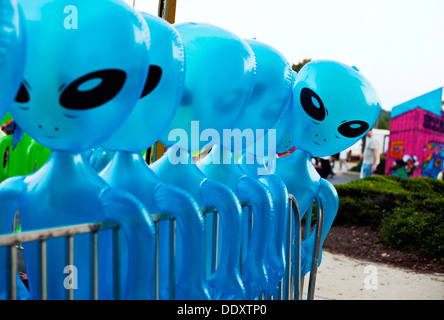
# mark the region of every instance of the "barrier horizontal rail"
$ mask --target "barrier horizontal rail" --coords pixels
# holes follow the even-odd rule
[[[92,277],[92,298],[98,300],[98,246],[97,233],[103,230],[113,229],[113,246],[115,270],[115,278],[114,299],[120,299],[120,280],[118,276],[118,266],[120,265],[118,247],[118,231],[120,227],[117,222],[109,220],[104,221],[29,231],[0,235],[0,247],[10,247],[10,253],[7,258],[6,265],[10,271],[10,276],[6,283],[7,293],[7,299],[15,300],[17,295],[17,247],[23,243],[36,241],[40,243],[41,282],[40,291],[37,295],[38,299],[47,300],[46,239],[63,237],[67,239],[67,265],[73,265],[74,248],[73,243],[75,234],[92,233],[93,237],[91,242],[93,255],[91,270]],[[276,296],[266,297],[286,300],[291,299],[302,299],[303,283],[304,277],[301,277],[301,242],[308,237],[311,223],[311,206],[308,213],[305,226],[306,230],[303,239],[301,233],[301,215],[296,200],[293,195],[289,195],[290,211],[289,217],[288,236],[285,246],[286,254],[286,269]],[[160,299],[159,266],[160,249],[159,244],[159,221],[170,221],[169,234],[169,258],[171,262],[169,273],[169,279],[170,287],[168,299],[175,299],[176,222],[174,216],[168,213],[157,213],[151,215],[156,227],[155,291],[154,299]],[[320,237],[322,232],[323,214],[321,201],[317,197],[316,201],[317,213],[317,222],[313,232],[316,232],[314,254],[307,295],[308,300],[313,300],[320,246]],[[212,260],[212,273],[217,265],[218,232],[219,232],[218,218],[216,218],[215,234],[212,235],[212,255],[208,258]],[[217,209],[212,206],[200,208],[205,216],[210,213],[218,214]],[[66,300],[74,300],[74,293],[72,288],[67,290]],[[241,201],[242,208],[248,207],[251,211],[251,204],[247,201]],[[249,234],[251,234],[252,225],[249,226]],[[296,266],[292,266],[295,261]]]
[[[38,230],[30,231],[26,231],[10,234],[4,235],[0,235],[0,246],[17,245],[24,242],[39,241],[57,237],[64,237],[73,236],[77,234],[92,232],[96,232],[101,230],[108,229],[119,228],[119,224],[117,222],[110,220],[106,220],[100,222],[90,223],[60,227],[50,228]]]

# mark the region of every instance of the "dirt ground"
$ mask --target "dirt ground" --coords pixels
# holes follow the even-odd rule
[[[386,245],[379,240],[377,231],[373,230],[367,226],[333,226],[330,230],[326,238],[323,246],[323,250],[332,253],[341,254],[350,257],[371,262],[383,263],[392,266],[422,273],[444,273],[444,263],[436,259],[424,257],[416,253],[412,253],[401,251]]]

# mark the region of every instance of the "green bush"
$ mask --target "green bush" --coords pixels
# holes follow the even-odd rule
[[[441,217],[434,212],[422,211],[416,211],[411,207],[406,208],[399,208],[393,213],[386,216],[383,220],[380,230],[380,235],[383,241],[391,244],[396,247],[406,249],[410,251],[419,251],[426,256],[435,257],[440,259],[444,258],[444,225]],[[441,204],[444,205],[444,200]]]
[[[380,175],[384,175],[385,171],[385,169],[386,157],[384,156],[380,156],[380,162],[377,167],[375,173]]]
[[[336,185],[339,197],[339,209],[334,224],[339,225],[349,224],[360,225],[369,225],[378,230],[383,241],[396,247],[412,251],[420,251],[425,255],[440,258],[444,258],[444,182],[435,179],[417,178],[403,179],[399,177],[387,176],[373,176],[363,179],[355,180],[343,185]]]
[[[350,167],[350,171],[356,172],[360,172],[362,164],[362,160],[360,160],[356,165],[351,168]]]
[[[400,178],[395,177],[375,176],[362,179],[355,180],[343,185],[336,185],[335,187],[339,196],[339,208],[337,216],[335,220],[335,224],[345,224],[370,225],[377,228],[380,224],[384,213],[399,205],[405,200],[407,196],[404,191],[399,186],[399,182]]]

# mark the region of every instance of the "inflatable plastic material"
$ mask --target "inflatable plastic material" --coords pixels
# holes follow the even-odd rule
[[[95,147],[110,137],[108,130],[100,130],[101,126],[112,124],[117,128],[122,124],[135,104],[143,89],[149,66],[149,54],[146,49],[149,44],[149,31],[139,15],[135,15],[131,8],[119,0],[111,1],[103,7],[103,0],[93,4],[83,0],[71,6],[62,1],[40,1],[20,0],[26,19],[27,45],[26,68],[21,87],[11,110],[12,117],[24,131],[44,146],[51,145],[53,150],[74,151],[82,151]],[[122,16],[132,21],[112,23],[108,15],[104,14],[94,18],[90,16],[89,12],[97,12],[103,9],[112,14],[122,11]],[[42,110],[33,106],[43,104],[51,111],[43,120],[36,121]],[[49,51],[46,40],[53,43],[57,38],[58,44]],[[67,139],[71,139],[70,143],[65,143],[56,138],[62,134]],[[134,63],[144,61],[143,65],[137,70],[133,70]],[[97,106],[105,105],[108,112],[103,115]],[[60,19],[55,21],[51,18],[58,14]],[[122,50],[122,44],[128,45],[129,49]],[[46,81],[41,81],[43,73]],[[108,31],[104,32],[105,24]],[[126,109],[120,106],[127,105]]]
[[[274,216],[274,206],[270,191],[265,186],[255,179],[247,177],[238,164],[232,162],[234,157],[231,152],[225,149],[221,150],[220,145],[215,145],[212,149],[211,153],[202,160],[198,165],[199,169],[209,178],[222,183],[235,192],[237,198],[241,201],[248,200],[252,208],[254,222],[250,240],[243,237],[243,242],[247,244],[243,254],[242,269],[242,279],[246,289],[247,299],[254,299],[267,290],[269,282],[269,277],[267,269],[267,251],[263,247],[267,248],[270,242],[271,227]],[[248,229],[248,216],[244,210],[243,226],[244,234],[246,234]],[[223,225],[221,233],[226,233]],[[223,159],[216,158],[220,154]]]
[[[348,148],[364,136],[367,131],[377,122],[381,108],[378,95],[368,80],[355,68],[333,61],[315,61],[307,64],[300,71],[293,92],[293,109],[294,115],[290,124],[291,139],[298,149],[302,149],[310,152],[312,156],[317,157],[330,156]]]
[[[294,116],[292,110],[293,99],[291,95],[279,117],[271,128],[273,130],[274,137],[272,137],[268,134],[271,130],[266,130],[263,137],[256,139],[256,145],[259,145],[261,150],[263,147],[263,152],[256,154],[256,146],[252,148],[251,147],[246,149],[239,161],[243,170],[250,176],[257,176],[259,172],[263,172],[267,171],[270,175],[275,169],[275,161],[276,155],[270,158],[269,156],[273,151],[279,154],[286,152],[293,147],[290,136],[289,125],[292,118]],[[268,146],[275,146],[274,150],[269,150]],[[297,75],[294,71],[293,73],[293,82]],[[270,159],[271,163],[268,162]],[[268,141],[274,139],[270,142]]]
[[[174,186],[162,182],[151,170],[141,155],[141,151],[149,147],[160,137],[176,111],[183,91],[184,77],[184,49],[181,39],[174,27],[164,20],[142,12],[150,30],[151,40],[150,60],[151,64],[144,91],[131,114],[119,130],[102,145],[116,152],[111,162],[100,174],[113,187],[125,190],[136,196],[147,207],[150,212],[157,213],[167,212],[173,215],[176,220],[178,232],[176,240],[176,299],[210,299],[210,293],[205,282],[204,265],[205,258],[204,241],[204,221],[202,213],[198,204],[188,193]],[[159,269],[160,298],[167,300],[170,296],[168,270],[174,263],[168,259],[168,235],[164,233],[168,228],[167,222],[161,222],[160,231],[160,249],[161,261]]]
[[[140,153],[157,141],[160,135],[164,132],[171,121],[177,109],[184,90],[184,53],[182,41],[174,27],[164,20],[146,13],[141,13],[149,27],[151,35],[151,50],[150,67],[140,99],[129,117],[110,139],[102,145],[111,150],[117,150]]]
[[[337,213],[338,205],[338,199],[336,191],[329,182],[321,178],[313,166],[312,156],[319,157],[335,154],[349,147],[364,136],[369,129],[377,122],[381,108],[379,100],[376,92],[366,78],[355,68],[333,61],[315,61],[307,64],[299,72],[293,91],[292,119],[289,124],[288,144],[296,147],[296,151],[284,157],[277,159],[275,174],[282,178],[286,185],[290,194],[294,195],[298,203],[301,213],[305,213],[313,201],[317,197],[321,200],[324,213],[324,221],[321,238],[321,247]],[[314,237],[313,232],[308,239],[303,241],[301,254],[302,264],[302,275],[309,272],[312,264],[314,247],[313,243]]]
[[[253,218],[254,222],[251,237],[242,267],[243,271],[243,280],[247,290],[247,299],[254,299],[264,292],[272,295],[276,292],[285,268],[285,257],[283,257],[283,241],[277,246],[276,241],[282,240],[276,233],[281,226],[285,230],[286,222],[281,217],[286,215],[285,206],[276,206],[274,202],[279,203],[284,203],[288,201],[288,194],[276,191],[272,192],[269,188],[273,188],[273,184],[269,183],[268,188],[254,176],[249,178],[237,162],[236,153],[242,156],[242,150],[250,147],[258,140],[263,138],[264,130],[271,127],[281,113],[286,104],[290,100],[293,81],[293,73],[287,60],[273,48],[255,40],[245,40],[254,52],[256,60],[256,73],[255,84],[252,94],[240,116],[231,129],[243,131],[248,138],[244,141],[240,141],[242,136],[233,134],[235,142],[225,136],[222,145],[213,146],[211,153],[197,165],[207,177],[220,181],[234,191],[239,199],[249,201],[252,206]],[[285,198],[272,199],[279,194]]]
[[[4,0],[0,2],[0,119],[5,115],[19,90],[25,63],[25,34],[23,26],[23,16],[16,0]]]
[[[96,147],[83,153],[83,154],[85,158],[96,172],[101,172],[111,161],[114,155],[114,152],[102,146],[98,146]]]
[[[212,206],[217,209],[221,223],[220,257],[216,271],[210,275],[212,269],[208,259],[206,264],[207,280],[213,299],[245,299],[245,289],[240,276],[240,261],[242,209],[239,201],[232,190],[225,185],[204,175],[196,166],[190,152],[201,150],[204,146],[200,135],[208,129],[222,137],[224,129],[230,128],[239,116],[251,92],[254,83],[255,61],[251,48],[241,39],[226,30],[207,24],[188,23],[175,26],[184,43],[186,68],[184,92],[177,112],[161,139],[162,143],[169,147],[165,155],[149,166],[162,180],[180,187],[188,191],[201,207]],[[207,217],[207,235],[212,232],[212,220]],[[211,248],[208,244],[208,257],[212,254]],[[179,141],[173,140],[179,136]],[[197,123],[198,127],[192,127]]]
[[[246,42],[254,52],[256,60],[256,71],[255,84],[251,95],[246,106],[239,117],[236,121],[233,127],[242,131],[246,129],[254,131],[254,142],[263,137],[255,130],[267,130],[271,128],[278,119],[278,115],[282,114],[287,102],[291,101],[292,93],[291,91],[294,80],[294,73],[285,57],[278,51],[272,47],[256,40],[247,39]],[[248,140],[243,146],[248,148],[249,142]],[[243,152],[239,152],[240,157]]]
[[[0,186],[0,204],[2,208],[0,219],[0,233],[10,233],[15,210],[19,208],[22,231],[115,219],[120,226],[120,299],[153,299],[155,246],[155,227],[150,215],[142,203],[129,193],[111,188],[83,159],[80,153],[103,142],[128,116],[141,94],[149,66],[149,31],[144,20],[125,3],[117,0],[77,0],[75,6],[68,6],[64,0],[23,0],[19,2],[23,9],[27,34],[27,61],[24,73],[22,89],[11,108],[11,115],[23,130],[40,143],[52,150],[50,158],[42,168],[33,174],[6,179]],[[47,299],[65,299],[70,285],[66,279],[67,255],[65,238],[47,240]],[[90,299],[92,293],[90,287],[92,258],[91,235],[84,234],[74,237],[74,260],[72,285],[77,284],[74,299]],[[98,235],[99,299],[113,299],[112,231],[101,231]],[[41,299],[40,263],[38,258],[39,246],[37,242],[23,244],[31,299]],[[5,269],[0,265],[0,278],[5,279]],[[5,297],[5,289],[2,282],[0,289],[1,298]],[[65,11],[66,17],[65,24],[61,18]],[[76,12],[80,15],[76,26]],[[48,48],[48,43],[57,44]]]
[[[101,172],[101,176],[113,187],[120,188],[132,193],[152,212],[163,213],[170,213],[175,217],[179,233],[176,242],[176,278],[176,299],[210,299],[210,293],[205,283],[204,266],[204,225],[202,213],[196,201],[190,197],[188,193],[174,186],[161,182],[157,176],[149,169],[143,157],[139,154],[122,151],[116,151],[111,163]],[[169,298],[168,267],[172,265],[172,261],[164,261],[167,257],[162,256],[160,267],[160,298],[165,299]],[[165,238],[162,238],[161,248],[168,248]],[[167,250],[162,250],[161,255],[168,255]]]
[[[218,211],[222,230],[223,230],[219,247],[220,256],[217,269],[213,274],[207,259],[205,269],[207,274],[211,274],[207,279],[207,284],[209,287],[212,299],[245,299],[245,289],[240,276],[241,222],[242,209],[239,201],[232,190],[228,188],[223,184],[217,181],[208,178],[198,169],[189,153],[182,152],[180,153],[182,161],[189,164],[180,164],[172,165],[168,158],[171,153],[175,153],[179,151],[177,146],[171,146],[161,158],[149,166],[162,180],[168,183],[173,184],[187,191],[197,202],[200,207],[215,207]],[[207,232],[205,241],[209,244],[208,234],[213,232],[215,222],[207,216],[205,225]],[[214,254],[211,249],[211,245],[208,245],[207,256]]]
[[[253,52],[246,42],[230,32],[218,27],[201,23],[186,23],[175,25],[185,45],[185,53],[186,67],[184,92],[177,112],[161,138],[161,142],[168,147],[174,144],[184,149],[192,152],[202,150],[206,145],[205,140],[200,142],[199,135],[206,129],[216,130],[222,138],[223,129],[226,129],[237,120],[253,89],[255,72],[255,61]],[[186,139],[175,140],[177,131],[173,129],[183,129],[187,134]],[[193,139],[193,121],[199,120],[196,139]]]

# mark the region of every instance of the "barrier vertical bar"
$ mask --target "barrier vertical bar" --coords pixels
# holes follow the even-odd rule
[[[155,221],[155,230],[156,234],[155,243],[155,300],[159,300],[159,295],[160,297],[159,290],[159,277],[160,253],[160,239],[159,232],[160,230],[159,221]]]
[[[91,240],[92,250],[92,257],[91,278],[96,278],[90,281],[95,282],[95,289],[89,289],[96,292],[93,296],[98,300],[98,231],[108,229],[112,232],[112,247],[114,260],[111,264],[113,267],[113,275],[116,280],[115,285],[115,297],[120,299],[120,276],[119,269],[120,265],[119,250],[119,226],[116,222],[109,220],[99,222],[59,227],[0,235],[0,256],[4,258],[2,262],[7,266],[2,280],[5,282],[6,296],[7,300],[17,299],[18,290],[17,269],[18,265],[17,248],[17,244],[33,242],[33,244],[29,244],[29,250],[35,251],[37,261],[34,267],[37,276],[34,283],[33,299],[48,299],[48,271],[47,248],[47,239],[55,238],[59,238],[59,241],[64,241],[64,259],[66,266],[74,266],[74,235],[85,233],[92,233],[93,240]],[[74,286],[71,286],[71,290],[65,290],[65,299],[74,299]],[[15,293],[13,298],[12,291]],[[65,278],[66,281],[70,280]]]
[[[204,266],[205,278],[208,278],[211,274],[211,247],[210,243],[212,239],[210,232],[208,231],[211,227],[210,220],[208,216],[204,210],[204,208],[201,208],[203,213],[204,223],[205,228],[204,249]]]
[[[310,275],[309,286],[308,290],[307,299],[312,300],[314,299],[314,291],[316,280],[317,270],[319,258],[321,240],[323,223],[323,212],[322,201],[318,198],[316,198],[317,216],[317,221],[315,229],[313,232],[315,232],[315,244],[314,242],[315,249],[313,253],[312,264]]]
[[[92,282],[92,295],[93,300],[98,300],[98,231],[93,231],[92,244],[92,271],[91,269],[92,276],[91,274]]]
[[[173,219],[169,221],[169,232],[170,236],[169,243],[169,261],[171,261],[171,265],[170,268],[171,268],[169,276],[170,277],[169,281],[170,285],[170,299],[175,301],[176,297],[176,272],[175,274],[176,268],[176,221],[177,220]]]
[[[216,271],[218,264],[219,234],[219,227],[220,229],[219,220],[219,216],[218,212],[214,212],[216,213],[213,213],[213,223],[214,221],[213,230],[213,242],[212,246],[213,246],[212,250],[213,254],[212,265],[212,274]]]
[[[290,293],[290,285],[292,269],[292,258],[291,260],[292,254],[292,223],[293,219],[292,210],[291,199],[289,196],[290,202],[289,209],[287,234],[286,249],[285,247],[286,255],[286,268],[285,273],[283,278],[282,291],[281,295],[283,300],[288,300]]]
[[[120,282],[120,258],[119,260],[120,254],[120,250],[119,229],[117,228],[113,228],[112,231],[112,237],[113,259],[113,263],[114,269],[113,267],[114,289],[114,299],[116,300],[120,300],[121,291]]]
[[[292,282],[293,286],[293,299],[300,300],[302,295],[301,267],[301,242],[302,244],[301,237],[301,216],[299,208],[296,200],[294,196],[290,194],[290,204],[292,208],[292,212],[295,228],[295,233],[293,237],[295,240],[295,252],[293,253],[295,257],[296,264],[295,268],[295,272],[293,272],[294,281]],[[292,239],[290,238],[290,244]]]
[[[308,208],[305,213],[305,220],[303,241],[307,239],[309,237],[310,233],[312,216],[313,205],[313,201],[312,200]],[[301,294],[302,296],[303,292],[305,276],[303,277],[301,277]]]
[[[218,214],[216,210],[212,205],[208,207],[202,207],[201,210],[203,214],[204,218],[205,228],[205,244],[204,248],[205,252],[205,278],[209,277],[216,269],[217,265],[218,245]]]
[[[15,244],[14,244],[10,246],[10,255],[9,259],[10,265],[10,295],[11,295],[10,299],[12,300],[16,300],[17,298],[17,285],[16,281],[17,263],[17,252]]]
[[[309,206],[307,210],[305,215],[306,217],[304,232],[304,240],[308,238],[310,234],[311,225],[312,215],[313,205],[313,201],[312,201]]]
[[[68,265],[73,266],[74,266],[74,239],[72,235],[71,235],[69,236],[68,237]],[[71,285],[69,289],[69,300],[74,300],[74,291],[73,287],[75,286]]]
[[[40,241],[40,250],[41,258],[40,256],[41,262],[41,299],[43,300],[47,300],[47,244],[46,239]]]

